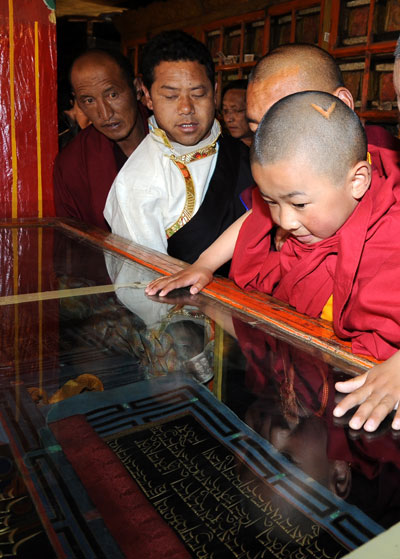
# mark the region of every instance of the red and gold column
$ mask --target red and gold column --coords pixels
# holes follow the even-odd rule
[[[57,150],[57,134],[56,37],[55,14],[51,1],[37,0],[0,0],[0,144],[1,154],[0,177],[0,218],[37,217],[53,215],[52,166]]]
[[[42,217],[54,215],[52,174],[53,162],[57,152],[57,79],[55,7],[54,0],[0,0],[0,218]],[[52,259],[52,245],[44,243],[42,229],[31,230],[30,235],[16,228],[11,230],[0,229],[0,296],[47,290],[51,274],[43,273],[45,263]],[[40,385],[43,374],[43,351],[46,331],[50,326],[43,317],[43,303],[39,300],[36,304],[8,306],[2,308],[2,316],[0,348],[0,367],[13,362],[17,391],[20,374],[20,360],[25,361],[28,354],[33,370],[38,377],[35,381]],[[55,308],[54,319],[58,316]]]

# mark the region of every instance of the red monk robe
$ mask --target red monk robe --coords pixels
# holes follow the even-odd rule
[[[253,196],[253,210],[242,226],[236,245],[231,268],[230,277],[241,287],[247,290],[256,289],[289,303],[299,311],[313,317],[319,317],[329,297],[333,294],[333,323],[335,332],[340,338],[351,338],[353,352],[368,355],[383,360],[393,355],[400,346],[400,171],[393,151],[369,145],[372,158],[372,184],[346,223],[331,237],[312,245],[305,245],[290,236],[279,253],[271,250],[274,227],[268,207],[256,189]]]

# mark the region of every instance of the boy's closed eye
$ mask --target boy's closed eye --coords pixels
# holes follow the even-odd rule
[[[293,207],[300,209],[304,209],[307,205],[307,203],[292,203]]]

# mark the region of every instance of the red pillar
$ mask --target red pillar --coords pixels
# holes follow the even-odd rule
[[[54,0],[0,0],[0,148],[1,152],[0,177],[0,218],[35,217],[54,215],[52,184],[52,166],[57,150],[56,57],[56,33]]]

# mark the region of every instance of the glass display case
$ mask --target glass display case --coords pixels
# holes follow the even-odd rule
[[[334,382],[365,370],[372,362],[351,354],[349,345],[336,339],[328,322],[307,318],[266,295],[242,292],[229,280],[218,278],[201,295],[190,296],[187,290],[179,290],[162,299],[145,297],[144,286],[161,273],[172,273],[185,265],[181,262],[98,231],[82,228],[70,221],[49,220],[0,223],[1,269],[1,383],[0,407],[1,551],[4,557],[179,558],[344,557],[400,521],[400,447],[387,419],[375,435],[349,430],[346,419],[334,420],[332,413],[336,398]]]

